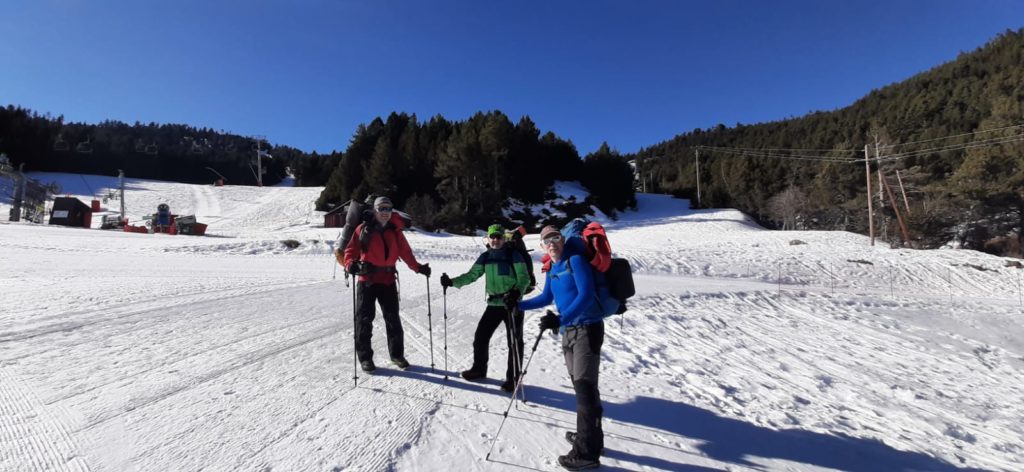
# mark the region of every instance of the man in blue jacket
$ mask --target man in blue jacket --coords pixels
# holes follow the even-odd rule
[[[601,425],[603,410],[599,395],[598,382],[600,351],[604,336],[603,313],[597,297],[594,274],[585,254],[585,248],[580,238],[571,238],[568,243],[562,234],[552,226],[545,226],[541,232],[542,247],[553,261],[547,273],[543,291],[536,297],[520,302],[519,308],[525,310],[541,308],[554,302],[559,312],[559,316],[549,311],[540,319],[540,329],[562,330],[563,338],[562,347],[566,365],[577,398],[577,432],[566,432],[566,438],[573,446],[569,453],[558,458],[559,464],[567,470],[580,470],[598,467],[603,448],[603,433]]]

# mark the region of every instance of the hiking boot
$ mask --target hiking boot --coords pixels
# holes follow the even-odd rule
[[[478,370],[475,368],[470,369],[462,372],[461,375],[465,380],[471,381],[483,378],[486,378],[486,370]]]
[[[392,357],[391,362],[398,368],[403,370],[407,369],[410,365],[408,361],[403,357]]]
[[[561,466],[567,470],[575,471],[596,468],[600,466],[600,462],[596,459],[587,459],[583,457],[573,448],[568,454],[558,457],[558,461]]]
[[[365,361],[361,361],[360,363],[361,369],[365,372],[372,372],[376,369],[375,365],[372,360],[367,360]]]
[[[505,392],[511,393],[515,390],[516,384],[514,380],[508,379],[500,386],[500,389]]]
[[[578,435],[578,433],[574,431],[567,431],[565,434],[565,438],[567,442],[574,445]],[[602,446],[598,452],[600,456],[604,456],[604,449]]]

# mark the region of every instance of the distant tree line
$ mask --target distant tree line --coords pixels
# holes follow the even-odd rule
[[[127,124],[117,121],[105,121],[98,124],[66,123],[63,116],[54,117],[38,114],[27,109],[10,105],[0,108],[0,152],[6,153],[15,165],[25,164],[25,170],[113,175],[121,168],[129,177],[156,179],[192,183],[211,183],[222,175],[230,185],[256,185],[256,141],[252,138],[178,124]],[[327,174],[313,163],[329,165],[330,155],[324,158],[289,147],[262,142],[260,147],[272,155],[273,159],[263,158],[262,163],[265,170],[263,185],[274,185],[287,176],[286,167],[290,166],[314,174]]]
[[[274,157],[262,159],[265,186],[279,183],[290,171],[299,186],[326,186],[317,202],[318,209],[327,211],[352,198],[361,199],[370,194],[386,194],[417,217],[417,224],[429,228],[446,228],[453,231],[468,231],[496,221],[516,220],[532,224],[558,218],[505,208],[515,200],[527,205],[541,203],[553,196],[549,193],[554,180],[580,181],[592,192],[588,201],[568,203],[561,210],[571,215],[588,213],[592,204],[610,215],[635,205],[632,169],[623,157],[606,145],[582,160],[573,144],[549,132],[542,134],[528,116],[515,123],[499,111],[477,114],[462,122],[453,122],[437,116],[422,124],[413,116],[393,112],[386,121],[379,118],[357,128],[346,151],[322,155],[264,142],[260,145]],[[0,109],[0,151],[7,154],[15,166],[25,164],[25,170],[115,175],[120,168],[130,177],[208,184],[223,176],[230,185],[256,185],[256,140],[246,137],[178,124],[128,124],[109,120],[98,124],[66,123],[62,116],[52,117],[11,105]]]
[[[588,202],[578,202],[577,213],[588,210],[591,204],[610,215],[636,205],[632,169],[623,157],[606,145],[581,159],[574,145],[550,132],[542,134],[528,116],[514,123],[500,111],[476,114],[463,122],[451,122],[438,115],[421,124],[414,115],[393,113],[385,120],[378,118],[358,128],[340,162],[334,169],[317,203],[317,209],[328,210],[353,198],[359,201],[369,194],[388,195],[398,206],[406,209],[425,227],[464,232],[498,221],[512,220],[535,224],[539,221],[557,219],[550,215],[534,215],[524,212],[504,211],[512,199],[527,204],[541,203],[552,197],[550,191],[555,180],[580,181],[592,193]]]
[[[650,179],[655,190],[696,200],[695,152],[698,146],[767,149],[861,150],[869,144],[872,159],[877,138],[881,157],[898,152],[923,151],[879,163],[895,187],[897,169],[908,193],[910,208],[907,218],[914,246],[927,248],[955,242],[967,248],[1020,257],[1021,235],[1024,228],[1024,148],[1022,128],[1014,126],[1024,124],[1024,29],[1003,33],[979,49],[899,83],[875,90],[847,108],[769,123],[697,129],[629,155]],[[747,157],[704,149],[700,153],[700,187],[703,207],[737,207],[770,227],[868,232],[865,168],[860,164]],[[892,207],[887,199],[877,218],[880,235],[893,242],[899,240]],[[871,164],[873,193],[877,196],[877,164]],[[1002,128],[993,134],[975,132]],[[926,151],[945,145],[947,150]]]

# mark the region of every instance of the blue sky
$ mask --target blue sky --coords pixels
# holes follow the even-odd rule
[[[310,151],[344,150],[357,125],[394,111],[414,113],[423,120],[438,114],[460,121],[477,111],[501,110],[513,119],[528,114],[541,129],[573,141],[582,155],[596,149],[603,140],[622,152],[631,152],[696,128],[764,122],[847,106],[873,89],[904,79],[980,46],[1002,31],[1024,27],[1024,0],[758,1],[486,1],[174,0],[5,0],[0,3],[0,102],[89,123],[110,119],[132,122],[182,123],[245,135],[266,135],[272,142]]]

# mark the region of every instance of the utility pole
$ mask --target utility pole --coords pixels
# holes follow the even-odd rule
[[[263,186],[262,181],[262,171],[261,160],[262,152],[261,147],[262,137],[257,137],[257,152],[256,156],[257,164],[257,178],[258,186],[261,187]]]
[[[910,240],[908,230],[900,211],[898,209],[897,203],[893,192],[887,181],[882,176],[881,168],[879,166],[878,174],[891,203],[898,222],[899,224],[904,243],[904,247],[910,247]]]
[[[23,172],[24,163],[19,164],[18,176],[14,196],[13,206],[9,217],[9,221],[16,222],[20,221],[22,209],[22,205],[24,198],[26,183],[26,179]]]
[[[900,188],[903,199],[905,206],[906,212],[909,216],[910,210],[908,200],[906,195],[900,174],[897,168],[896,174]]]
[[[701,201],[700,183],[699,162],[699,146],[695,150],[695,163],[697,190],[698,208],[702,208]]]
[[[647,186],[646,179],[643,173],[643,169],[641,165],[640,175],[642,186],[642,191],[643,193],[647,193]],[[641,158],[641,162],[642,164],[642,160]]]
[[[875,242],[874,225],[872,201],[873,198],[871,186],[870,161],[869,156],[869,146],[865,143],[864,150],[866,181],[866,186],[867,188],[866,193],[868,208],[868,214],[870,245],[874,246]]]
[[[121,219],[122,223],[126,221],[125,207],[124,186],[124,174],[123,170],[119,169],[119,187],[120,211]]]
[[[884,207],[883,187],[882,176],[881,172],[878,172],[878,187],[877,196],[879,200],[879,206]],[[879,150],[879,141],[877,133],[874,136],[874,156],[879,170],[881,165]]]

